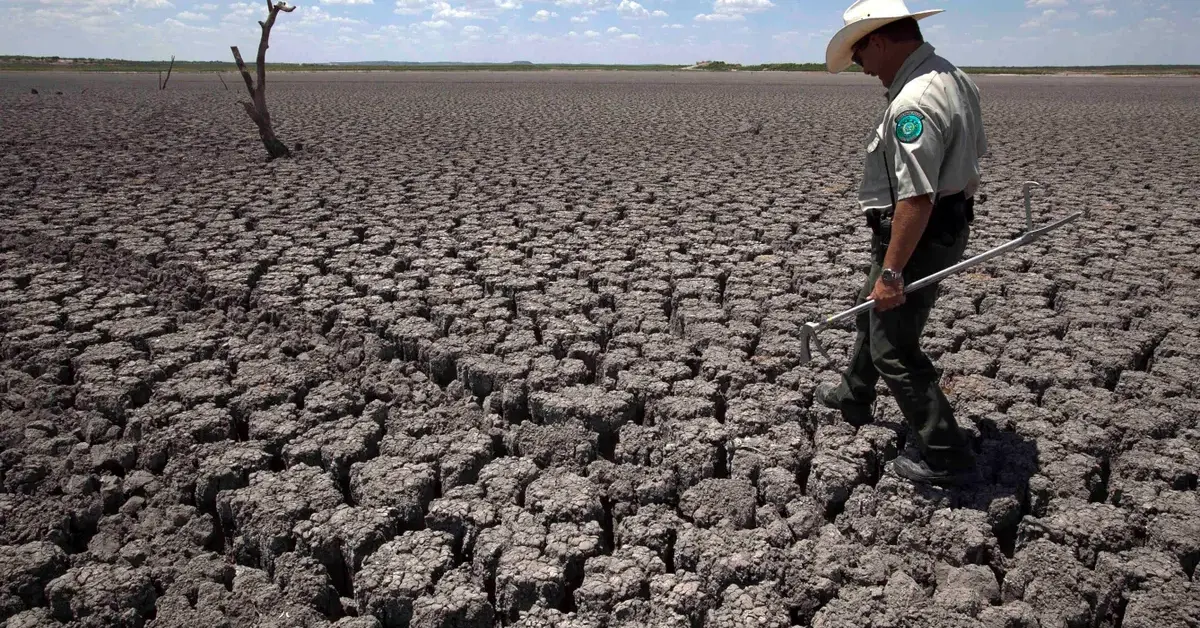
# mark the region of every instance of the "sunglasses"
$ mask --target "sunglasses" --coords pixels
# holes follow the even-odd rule
[[[857,65],[862,66],[862,61],[860,56],[861,52],[866,48],[871,35],[867,35],[855,43],[851,48],[852,52],[851,60]]]

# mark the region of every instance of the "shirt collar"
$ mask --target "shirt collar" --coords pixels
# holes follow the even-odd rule
[[[898,71],[887,94],[889,102],[893,101],[910,79],[917,68],[934,54],[935,49],[929,42],[925,42],[909,55]]]

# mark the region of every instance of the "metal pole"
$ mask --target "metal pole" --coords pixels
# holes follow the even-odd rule
[[[1090,216],[1090,210],[1086,209],[1037,229],[1033,228],[1030,192],[1032,186],[1046,187],[1036,181],[1027,181],[1023,187],[1026,216],[1026,231],[1015,239],[976,256],[909,284],[904,290],[905,294],[918,290],[949,276],[993,258],[1007,251],[1036,240],[1049,231],[1075,220],[1082,216]],[[875,301],[869,300],[846,311],[830,316],[819,322],[810,322],[801,327],[801,360],[806,363],[810,358],[810,343],[815,343],[818,350],[827,358],[829,357],[817,337],[818,332],[834,322],[857,315],[874,307]]]
[[[1007,251],[1031,242],[1053,229],[1075,220],[1083,215],[1082,211],[1037,229],[1031,229],[1021,236],[1004,244],[914,282],[905,287],[904,293],[907,294],[920,289],[958,272],[993,258]],[[828,317],[819,327],[823,327],[830,323],[858,314],[874,306],[875,300],[869,300],[844,312]]]

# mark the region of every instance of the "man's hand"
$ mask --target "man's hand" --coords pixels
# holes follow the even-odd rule
[[[869,298],[876,301],[874,308],[878,311],[886,311],[897,307],[905,302],[906,298],[904,292],[903,285],[885,283],[881,277],[876,282],[873,290]]]
[[[883,265],[886,268],[892,268],[900,271],[905,267],[928,222],[932,209],[932,202],[929,196],[921,195],[903,199],[898,202],[894,213],[890,241]],[[906,301],[902,284],[893,285],[887,284],[880,278],[876,282],[870,298],[876,300],[875,310],[886,311],[897,307]]]

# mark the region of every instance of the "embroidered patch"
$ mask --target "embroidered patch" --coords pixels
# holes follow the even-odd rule
[[[908,111],[903,113],[897,118],[895,132],[896,136],[901,142],[910,143],[920,138],[923,132],[923,116],[920,112],[914,111]]]

